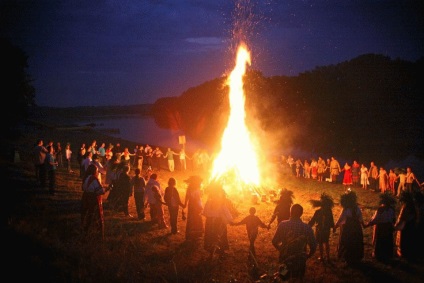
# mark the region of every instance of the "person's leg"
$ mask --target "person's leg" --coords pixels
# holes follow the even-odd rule
[[[129,201],[128,197],[123,197],[122,206],[123,211],[125,215],[125,216],[129,216],[128,203],[128,199]]]
[[[331,262],[330,255],[330,247],[328,242],[324,242],[325,252],[326,250],[327,261],[330,262]]]
[[[171,233],[176,234],[178,231],[177,227],[177,223],[178,213],[179,207],[178,206],[176,207],[170,207],[169,209],[170,217]]]
[[[250,243],[250,248],[249,246],[250,254],[255,257],[256,257],[256,254],[254,244],[257,237],[257,233],[250,233],[252,234],[248,235]]]
[[[319,242],[319,248],[320,256],[320,260],[324,261],[322,260],[324,260],[323,251],[323,243],[321,242]]]

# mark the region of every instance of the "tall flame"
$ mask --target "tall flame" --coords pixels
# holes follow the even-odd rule
[[[231,188],[242,190],[245,186],[254,187],[259,185],[260,177],[256,152],[250,138],[250,133],[245,123],[245,97],[243,87],[243,77],[245,73],[247,64],[251,65],[250,54],[245,45],[241,44],[238,49],[236,61],[236,65],[226,82],[229,87],[229,94],[230,110],[229,119],[221,140],[221,151],[213,161],[212,178],[214,180],[224,179],[226,184],[231,183]]]

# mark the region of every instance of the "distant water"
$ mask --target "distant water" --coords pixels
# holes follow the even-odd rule
[[[88,119],[80,122],[81,125],[89,124],[92,123],[96,125],[96,129],[101,131],[102,129],[106,131],[108,135],[124,139],[133,142],[138,143],[143,146],[147,144],[158,146],[165,148],[170,147],[176,149],[182,147],[179,143],[179,137],[185,134],[181,131],[175,131],[168,129],[163,129],[159,127],[151,117],[121,117],[117,118],[98,118]],[[186,144],[185,146],[188,151],[194,151],[203,145],[197,141],[191,140],[186,136]],[[120,131],[118,132],[112,131],[116,129]]]

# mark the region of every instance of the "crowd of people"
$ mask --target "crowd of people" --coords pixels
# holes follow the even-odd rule
[[[356,159],[352,163],[346,162],[342,167],[336,158],[332,157],[325,160],[320,156],[317,158],[305,159],[303,162],[299,159],[294,159],[292,155],[282,155],[280,163],[283,171],[296,177],[315,180],[321,182],[325,181],[335,184],[343,184],[347,188],[360,186],[364,189],[383,193],[387,191],[398,197],[399,197],[403,190],[414,191],[420,190],[424,183],[420,183],[409,165],[406,169],[400,168],[392,168],[388,169],[383,166],[377,166],[374,161],[369,162],[369,167],[364,163],[360,164]]]
[[[424,196],[421,190],[414,189],[413,182],[421,186],[409,166],[405,172],[400,171],[396,174],[392,168],[388,174],[382,166],[379,171],[373,161],[369,168],[355,161],[351,165],[346,163],[342,168],[334,156],[326,161],[321,157],[307,161],[294,160],[291,156],[282,159],[282,167],[295,177],[309,178],[322,182],[339,183],[338,176],[343,172],[342,184],[346,186],[346,190],[340,197],[341,213],[335,222],[333,214],[334,200],[324,192],[318,200],[311,200],[311,205],[317,209],[309,222],[302,222],[303,206],[294,202],[294,192],[286,189],[281,189],[268,225],[257,216],[255,207],[249,208],[248,215],[236,222],[239,213],[219,182],[213,183],[202,189],[202,178],[194,175],[184,181],[188,186],[183,200],[180,196],[175,178],[170,177],[164,190],[157,179],[161,168],[160,163],[161,158],[167,159],[169,172],[175,171],[172,155],[183,155],[181,166],[181,170],[187,170],[185,160],[190,158],[183,149],[178,153],[168,148],[165,154],[158,148],[154,149],[149,145],[136,147],[132,153],[127,147],[121,148],[120,144],[106,146],[104,142],[98,148],[95,140],[88,147],[84,142],[76,155],[82,183],[81,216],[81,225],[84,236],[98,235],[98,239],[104,239],[103,195],[110,190],[107,200],[108,207],[122,213],[129,218],[136,217],[129,213],[128,205],[130,197],[134,197],[136,207],[137,219],[143,221],[148,220],[160,229],[169,229],[172,234],[182,233],[178,230],[178,219],[180,208],[186,222],[185,241],[196,241],[203,238],[204,249],[209,252],[211,260],[217,254],[222,257],[229,248],[227,226],[245,225],[249,242],[249,257],[256,258],[255,244],[260,228],[270,229],[272,223],[277,219],[277,227],[271,243],[279,253],[280,276],[285,279],[289,277],[303,278],[307,267],[307,260],[319,249],[319,260],[331,264],[329,241],[330,235],[340,229],[337,251],[337,258],[351,265],[358,264],[364,258],[364,244],[363,229],[373,226],[373,257],[384,263],[390,262],[396,256],[412,261],[423,258],[424,248],[421,239],[424,235]],[[34,150],[35,175],[40,186],[44,187],[48,184],[49,193],[55,194],[55,170],[60,166],[65,167],[69,173],[74,174],[71,163],[72,153],[69,142],[65,148],[65,156],[66,164],[63,163],[62,150],[51,142],[45,147],[42,140],[38,140]],[[354,190],[356,184],[358,188],[375,190],[380,193],[380,205],[370,220],[366,224]],[[395,208],[397,202],[402,206],[397,217]],[[207,201],[203,203],[203,194],[207,194]],[[129,174],[132,166],[134,170],[134,175]],[[168,217],[163,209],[167,206]],[[400,182],[396,189],[395,182]]]

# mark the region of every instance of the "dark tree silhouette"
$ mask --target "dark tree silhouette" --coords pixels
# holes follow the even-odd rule
[[[6,39],[2,38],[0,40],[0,60],[1,76],[0,85],[4,100],[1,104],[1,112],[4,118],[0,119],[0,124],[3,134],[10,136],[18,134],[18,125],[27,118],[29,106],[34,105],[35,94],[35,90],[31,83],[31,79],[26,72],[28,58],[20,48],[13,45]]]

